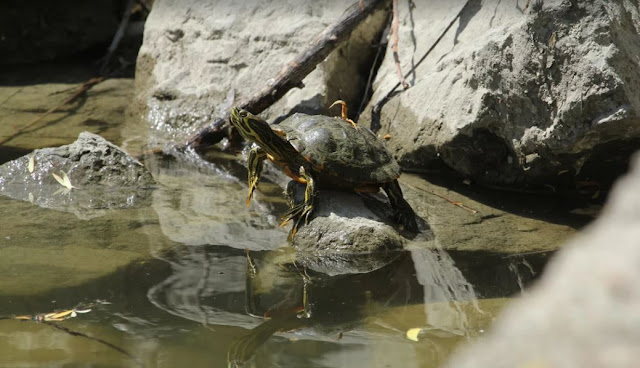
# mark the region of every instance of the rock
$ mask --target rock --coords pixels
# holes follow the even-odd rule
[[[39,149],[30,154],[4,164],[0,168],[0,194],[12,198],[31,202],[42,207],[72,212],[83,219],[102,215],[104,209],[121,208],[130,208],[138,206],[148,205],[149,196],[155,184],[154,180],[144,166],[119,148],[95,134],[83,132],[73,144],[52,148]],[[66,188],[55,179],[53,173],[62,178],[66,173],[73,188]],[[33,170],[30,170],[30,160],[33,164]]]
[[[450,22],[457,21],[433,50],[408,78],[411,88],[384,99],[398,82],[393,57],[389,49],[375,80],[373,98],[359,122],[379,129],[379,135],[391,134],[388,145],[404,167],[423,170],[443,162],[464,176],[484,182],[519,186],[555,183],[579,175],[597,180],[610,180],[625,169],[629,156],[640,144],[640,95],[634,87],[640,82],[640,70],[633,55],[640,53],[640,46],[637,42],[640,17],[637,6],[628,2],[547,0],[523,9],[524,3],[470,0],[420,2],[410,11],[406,2],[400,2],[400,58],[404,72],[408,72],[434,43]],[[381,110],[372,113],[372,108],[381,106]]]
[[[55,2],[43,1],[29,1],[7,0],[0,5],[0,52],[3,56],[0,60],[1,64],[11,64],[32,63],[76,55],[92,47],[104,45],[105,50],[114,35],[123,12],[121,0],[104,0],[88,2],[81,0],[66,1],[63,5]]]
[[[640,292],[637,283],[640,278],[640,249],[637,244],[640,237],[640,194],[637,189],[640,184],[640,156],[636,155],[632,172],[617,183],[600,219],[568,243],[551,262],[540,280],[527,296],[515,302],[499,317],[488,336],[475,344],[464,349],[452,358],[447,366],[456,368],[473,367],[512,367],[521,366],[568,367],[634,367],[640,359],[640,331],[637,327],[640,316]]]
[[[475,185],[466,185],[461,180],[436,178],[425,179],[419,176],[405,173],[399,179],[406,200],[410,203],[417,214],[428,223],[435,239],[434,246],[450,251],[481,251],[508,254],[551,251],[557,249],[580,228],[593,219],[593,214],[576,214],[577,210],[591,210],[594,214],[598,209],[583,208],[585,204],[572,202],[564,198],[534,194],[525,194],[491,190]]]
[[[308,224],[300,226],[292,241],[292,246],[297,250],[296,261],[316,271],[331,275],[370,272],[388,264],[399,256],[408,239],[401,235],[392,219],[390,205],[373,198],[364,198],[354,193],[326,190],[322,190],[318,193],[315,209]],[[304,186],[292,181],[289,190],[293,190],[294,195],[298,202],[304,195]],[[425,223],[421,223],[422,238],[428,238],[432,235]]]
[[[136,74],[137,98],[129,113],[137,119],[146,119],[159,139],[183,139],[203,125],[222,115],[235,103],[251,95],[268,84],[270,78],[274,78],[284,65],[305,49],[309,41],[339,17],[349,4],[337,0],[319,2],[311,0],[297,1],[290,0],[238,2],[217,2],[157,0],[146,23],[143,45],[139,54]],[[292,90],[263,115],[270,120],[287,114],[292,110],[313,113],[323,112],[335,99],[344,99],[353,106],[359,106],[375,51],[370,44],[377,41],[386,21],[386,13],[382,11],[374,14],[355,31],[345,45],[336,50],[310,74],[303,80],[305,88]]]

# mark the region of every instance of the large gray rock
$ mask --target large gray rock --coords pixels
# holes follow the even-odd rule
[[[502,184],[549,183],[580,174],[610,178],[626,165],[630,153],[639,146],[640,130],[639,118],[640,96],[635,87],[640,83],[640,72],[635,55],[640,53],[639,35],[640,17],[637,4],[625,1],[582,1],[554,0],[523,2],[459,0],[445,2],[433,0],[413,3],[415,7],[410,11],[406,2],[400,2],[400,59],[405,73],[416,64],[461,10],[460,16],[435,48],[407,79],[412,87],[383,101],[398,80],[392,55],[389,49],[374,83],[375,92],[366,113],[359,123],[372,122],[374,127],[380,126],[380,134],[390,134],[389,146],[405,167],[424,169],[441,161],[465,176],[485,182]],[[371,113],[373,106],[383,106],[378,113]]]
[[[0,194],[12,198],[31,202],[42,207],[72,212],[82,218],[89,218],[104,214],[103,210],[114,208],[130,208],[147,204],[155,182],[143,165],[116,146],[95,134],[83,132],[73,144],[52,148],[39,149],[30,154],[4,164],[0,168]],[[54,179],[54,174],[62,179],[66,173],[73,188],[66,188]]]
[[[180,139],[224,113],[236,102],[251,95],[268,84],[287,62],[303,51],[314,37],[339,17],[350,4],[337,0],[317,2],[312,0],[298,1],[289,0],[244,2],[181,0],[156,0],[146,24],[143,45],[139,54],[136,76],[137,100],[129,112],[137,118],[144,118],[149,122],[158,139]],[[375,49],[370,46],[377,38],[385,23],[386,12],[379,12],[370,17],[352,34],[348,42],[332,54],[304,79],[304,88],[290,91],[264,114],[269,119],[284,115],[292,110],[311,112],[325,111],[329,104],[338,98],[358,107]]]
[[[501,316],[486,338],[462,351],[449,362],[448,367],[522,367],[526,366],[547,367],[633,367],[640,359],[640,328],[640,289],[637,284],[640,277],[640,208],[640,156],[635,156],[633,173],[618,182],[600,219],[566,245],[551,263],[540,281],[530,294],[518,301]]]

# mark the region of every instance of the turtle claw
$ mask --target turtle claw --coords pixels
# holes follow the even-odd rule
[[[358,127],[354,121],[348,118],[347,113],[347,105],[345,101],[341,100],[338,100],[331,104],[329,108],[331,108],[337,104],[341,105],[341,118],[343,119],[352,125],[354,129],[358,130]]]
[[[295,219],[294,224],[289,234],[288,240],[292,240],[296,233],[303,218],[306,226],[309,222],[309,217],[313,210],[313,205],[307,205],[304,203],[300,203],[289,210],[284,216],[283,220],[280,225],[280,227],[284,226],[291,220]]]
[[[399,224],[401,230],[406,230],[410,232],[414,233],[418,232],[418,228],[416,220],[415,215],[411,214],[407,214],[403,212],[399,212],[394,215],[397,224]]]

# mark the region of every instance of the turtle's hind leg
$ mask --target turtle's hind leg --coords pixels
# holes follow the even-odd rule
[[[247,207],[250,203],[252,198],[253,193],[257,186],[263,171],[264,161],[267,156],[267,153],[259,147],[255,147],[250,150],[248,160],[248,183],[249,187],[248,192],[248,196],[246,201]]]
[[[413,232],[417,232],[418,230],[415,213],[409,204],[404,198],[401,189],[397,180],[393,180],[393,181],[386,183],[382,186],[388,197],[391,205],[394,211],[394,217],[398,224],[404,229]]]

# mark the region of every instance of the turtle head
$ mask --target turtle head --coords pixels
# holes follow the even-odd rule
[[[273,131],[269,123],[245,110],[236,107],[231,110],[230,122],[238,131],[245,140],[255,143],[268,153],[276,160],[285,160],[291,158],[297,154],[294,148],[280,136]]]
[[[236,107],[231,110],[230,122],[238,131],[244,139],[261,145],[261,142],[264,137],[272,133],[268,123],[265,121],[245,110]]]

